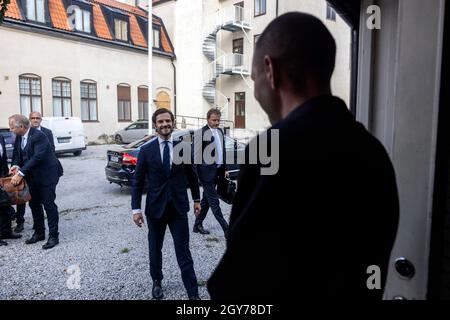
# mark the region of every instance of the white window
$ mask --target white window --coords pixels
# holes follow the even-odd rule
[[[161,47],[160,40],[160,30],[158,29],[153,29],[153,47],[155,48],[159,48]]]
[[[76,30],[89,33],[91,32],[91,23],[90,18],[91,14],[89,11],[85,10],[77,10],[76,13],[76,17],[75,26]]]
[[[254,15],[257,16],[266,14],[266,0],[255,0],[254,5]]]
[[[40,22],[45,23],[45,0],[27,0],[26,4],[27,12],[27,19]]]
[[[21,114],[27,116],[28,116],[31,111],[35,111],[42,112],[42,102],[41,83],[41,79],[36,76],[19,76],[20,96],[20,100]]]
[[[118,19],[114,19],[115,29],[115,38],[119,40],[126,41],[128,41],[128,24],[126,21]]]

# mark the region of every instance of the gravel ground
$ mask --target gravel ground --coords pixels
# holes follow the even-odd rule
[[[130,204],[131,200],[130,189],[126,188],[122,190],[119,186],[106,181],[104,172],[107,146],[90,146],[80,157],[64,156],[60,158],[65,172],[57,187],[57,203],[60,214],[60,244],[54,248],[47,251],[40,249],[44,242],[26,246],[24,241],[32,235],[32,219],[30,210],[27,205],[25,230],[22,239],[8,241],[8,247],[0,247],[0,299],[151,299],[151,281],[149,270],[147,228],[139,229],[132,222]],[[205,236],[190,232],[190,244],[202,299],[209,299],[205,284],[225,249],[225,240],[221,228],[210,211],[203,225],[212,232]],[[167,229],[163,252],[163,287],[166,299],[187,299],[177,263],[170,231]],[[79,288],[69,288],[70,280],[76,276],[70,272],[74,266],[78,266],[81,280]],[[229,217],[230,206],[221,202],[222,209],[227,221]],[[194,216],[192,208],[189,214],[190,231],[192,229]]]

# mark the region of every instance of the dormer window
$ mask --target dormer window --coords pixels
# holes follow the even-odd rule
[[[91,33],[91,14],[89,11],[85,10],[79,9],[76,13],[75,27],[77,31],[85,32],[87,33]]]
[[[115,37],[117,40],[128,41],[128,24],[126,21],[118,19],[114,19],[115,35]]]
[[[28,20],[36,21],[38,22],[45,23],[45,0],[27,0],[26,3],[26,15]]]
[[[161,49],[161,43],[160,39],[161,33],[159,28],[155,27],[153,29],[153,48]]]

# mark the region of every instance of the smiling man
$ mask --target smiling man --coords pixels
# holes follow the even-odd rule
[[[189,163],[182,163],[174,162],[174,147],[183,142],[173,141],[172,136],[174,121],[174,115],[168,109],[162,108],[155,111],[152,117],[152,121],[159,136],[142,147],[139,153],[136,169],[133,179],[132,188],[132,204],[133,220],[138,227],[142,227],[144,223],[141,207],[143,189],[146,181],[148,180],[145,213],[148,225],[148,232],[150,267],[150,272],[153,282],[152,296],[155,300],[164,298],[162,287],[162,250],[165,232],[168,225],[173,238],[177,260],[180,268],[183,282],[190,300],[199,300],[197,279],[195,274],[192,256],[189,247],[189,230],[187,213],[189,209],[189,202],[187,192],[186,177],[188,180],[194,202],[194,212],[197,216],[200,211],[200,194],[197,175],[193,166]]]

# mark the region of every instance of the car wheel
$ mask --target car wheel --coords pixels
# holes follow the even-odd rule
[[[77,152],[76,150],[73,154],[75,155],[73,156],[79,156],[83,153],[81,152],[83,151],[79,150]]]
[[[120,135],[116,135],[115,138],[116,143],[119,144],[123,144],[123,140],[121,136]]]

